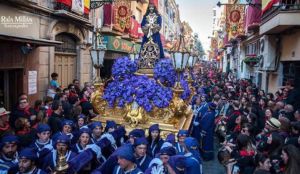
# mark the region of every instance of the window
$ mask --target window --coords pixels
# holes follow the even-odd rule
[[[246,55],[259,55],[260,53],[260,44],[258,39],[257,41],[247,44],[245,50]]]
[[[76,40],[72,35],[65,33],[60,33],[62,34],[58,34],[55,38],[56,41],[60,41],[63,42],[62,45],[55,46],[55,51],[58,52],[75,53],[76,53]]]

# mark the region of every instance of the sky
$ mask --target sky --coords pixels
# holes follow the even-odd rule
[[[180,14],[181,21],[185,21],[189,22],[190,25],[195,33],[198,33],[199,37],[201,41],[205,51],[209,49],[210,45],[210,39],[207,38],[212,35],[213,12],[213,9],[216,5],[219,0],[176,0],[176,2],[179,6]]]

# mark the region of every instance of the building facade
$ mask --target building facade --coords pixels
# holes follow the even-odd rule
[[[72,6],[64,6],[57,1],[40,1],[36,0],[16,1],[9,1],[1,1],[0,6],[1,21],[0,26],[0,49],[3,54],[0,55],[0,79],[2,83],[0,87],[1,97],[1,101],[5,107],[9,109],[16,104],[18,94],[24,93],[28,94],[29,99],[31,102],[44,97],[49,86],[50,77],[51,73],[55,72],[59,74],[58,80],[61,86],[65,87],[75,79],[79,79],[82,83],[90,80],[91,61],[87,44],[88,32],[91,22],[88,18],[88,12],[83,10],[75,12],[76,8],[72,11]]]

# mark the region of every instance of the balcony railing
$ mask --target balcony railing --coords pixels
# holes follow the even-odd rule
[[[279,12],[288,11],[299,11],[300,13],[300,2],[297,0],[280,0],[278,4],[273,4],[273,5],[270,9],[266,10],[262,16],[262,20],[268,19],[270,17]]]

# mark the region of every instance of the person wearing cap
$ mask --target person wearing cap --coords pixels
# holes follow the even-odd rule
[[[9,134],[12,133],[12,130],[9,124],[9,117],[10,111],[7,111],[4,107],[0,107],[0,138],[4,136],[5,134]]]
[[[83,128],[79,130],[79,135],[78,142],[76,143],[72,149],[73,152],[77,154],[85,150],[88,144],[90,144],[90,129],[88,128]]]
[[[188,131],[186,130],[179,130],[177,136],[178,141],[177,141],[175,145],[177,152],[177,153],[181,154],[184,153],[184,141],[187,136],[188,138]]]
[[[101,123],[102,122],[97,121],[96,122],[92,122],[89,126],[90,130],[92,131],[91,136],[91,141],[92,143],[96,143],[96,142],[100,141],[102,135],[103,127]]]
[[[212,102],[208,103],[209,107],[207,111],[201,118],[199,124],[200,122],[200,132],[201,136],[200,143],[201,141],[200,147],[203,153],[202,156],[204,160],[212,160],[214,157],[214,136],[215,122],[214,122],[216,114],[215,110],[216,108],[216,104]]]
[[[163,168],[163,172],[164,174],[175,173],[174,169],[170,166],[169,161],[172,156],[176,155],[176,149],[172,147],[165,147],[161,149],[160,148],[159,154],[159,158],[162,162]]]
[[[19,141],[17,136],[13,135],[6,135],[1,139],[0,146],[1,150],[0,155],[0,173],[6,173],[9,169],[10,171],[14,171],[17,169],[18,159],[18,155],[17,150]]]
[[[136,158],[134,155],[133,148],[129,146],[124,146],[119,148],[116,154],[117,156],[118,165],[114,168],[113,174],[143,174],[143,173],[136,163]]]
[[[202,174],[202,163],[201,158],[199,152],[199,145],[198,141],[195,138],[191,137],[187,137],[184,142],[186,148],[185,149],[185,155],[183,155],[187,158],[185,160],[186,170],[186,174],[193,174],[197,173],[198,174]]]
[[[160,150],[162,145],[164,141],[161,139],[160,134],[160,129],[158,124],[154,124],[149,127],[149,134],[147,138],[148,142],[148,148],[147,152],[151,157],[155,157],[155,156],[159,151]]]
[[[187,169],[186,168],[186,157],[183,155],[174,155],[176,156],[171,156],[169,160],[169,163],[172,168],[176,174],[185,174]]]
[[[37,127],[37,137],[38,137],[29,147],[33,149],[37,152],[39,160],[39,161],[43,160],[44,157],[53,150],[53,142],[51,138],[50,140],[51,130],[49,126],[50,125],[44,124],[39,124]]]
[[[152,159],[152,158],[147,155],[147,147],[148,143],[146,138],[144,137],[140,137],[142,138],[136,138],[134,142],[133,149],[134,147],[134,154],[136,158],[136,163],[140,169],[144,172],[148,168],[149,164]]]
[[[68,120],[66,119],[64,120],[63,121],[61,127],[61,131],[56,133],[56,134],[53,135],[53,140],[55,141],[57,137],[63,134],[67,135],[70,139],[72,144],[75,144],[76,143],[76,139],[72,132],[73,128],[73,124],[74,125],[72,120]]]
[[[19,167],[17,174],[45,174],[47,173],[37,167],[36,162],[37,158],[38,160],[36,153],[33,149],[29,148],[24,148],[26,149],[21,150],[19,154],[18,163],[18,169]]]
[[[109,132],[107,133],[112,132],[117,128],[117,125],[115,121],[111,120],[107,120],[106,123],[105,132]]]
[[[130,133],[129,131],[128,139],[129,137],[128,142],[128,143],[133,145],[134,144],[134,140],[137,138],[145,137],[145,131],[142,129],[133,129]]]
[[[47,172],[54,172],[57,165],[57,159],[59,155],[64,155],[67,162],[69,161],[76,156],[76,154],[70,150],[71,141],[68,135],[64,134],[62,134],[58,136],[55,142],[55,149],[50,152],[44,159],[43,163],[42,164],[42,169]]]
[[[86,123],[86,116],[84,114],[79,114],[81,115],[78,115],[77,120],[76,124],[77,122],[76,127],[77,129],[81,129],[83,127],[87,128]]]

